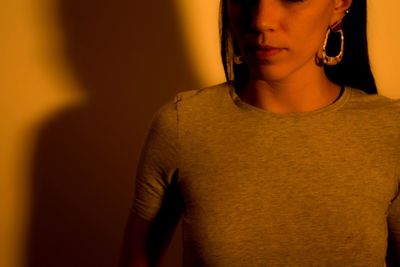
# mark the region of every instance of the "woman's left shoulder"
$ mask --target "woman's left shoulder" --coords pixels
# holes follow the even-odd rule
[[[355,88],[351,88],[351,98],[353,103],[366,108],[370,110],[377,110],[375,111],[381,110],[398,113],[400,116],[400,99],[395,99],[379,93],[375,94],[369,94],[359,89]]]

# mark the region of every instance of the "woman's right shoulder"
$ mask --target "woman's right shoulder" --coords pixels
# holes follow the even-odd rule
[[[229,88],[229,86],[227,82],[223,83],[221,83],[216,85],[204,87],[201,88],[182,91],[177,93],[174,98],[174,102],[185,101],[189,101],[187,102],[194,101],[196,102],[201,101],[207,101],[218,100],[218,96],[219,96],[225,93]]]
[[[157,114],[162,113],[168,113],[181,111],[198,111],[204,109],[205,107],[209,108],[220,103],[222,99],[228,95],[229,86],[227,82],[215,85],[196,89],[193,89],[177,92],[172,99],[165,103],[158,109]]]
[[[213,107],[218,107],[223,99],[228,95],[228,90],[230,90],[228,83],[222,83],[215,85],[201,88],[182,91],[175,94],[174,97],[159,107],[153,115],[153,121],[157,121],[162,124],[170,124],[178,119],[179,115],[187,115],[191,116],[197,114],[204,114],[206,110],[211,111],[213,110]]]

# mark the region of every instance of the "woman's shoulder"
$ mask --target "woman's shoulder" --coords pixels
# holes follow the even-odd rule
[[[175,110],[182,115],[186,114],[188,115],[197,117],[201,114],[207,116],[211,113],[218,112],[225,104],[229,103],[229,94],[230,86],[226,83],[222,83],[216,85],[195,89],[178,92],[174,97],[174,99],[171,104],[174,105]]]
[[[229,90],[229,86],[227,82],[223,83],[222,83],[210,86],[194,89],[182,91],[176,94],[174,99],[176,103],[177,102],[180,101],[201,103],[202,101],[207,102],[217,101],[221,100],[219,99],[222,95],[226,94],[227,90]]]
[[[152,117],[172,121],[172,118],[178,117],[178,113],[182,114],[204,114],[208,111],[212,111],[219,106],[220,106],[222,101],[226,100],[229,93],[230,88],[227,82],[215,85],[201,88],[182,91],[176,93],[172,99],[166,102],[158,108],[158,109]]]
[[[358,109],[367,109],[371,111],[374,110],[376,111],[381,110],[397,113],[400,115],[400,99],[395,99],[382,94],[378,92],[377,94],[368,94],[362,90],[357,88],[352,87],[351,90],[351,97],[350,97],[352,105],[349,106],[360,108]]]

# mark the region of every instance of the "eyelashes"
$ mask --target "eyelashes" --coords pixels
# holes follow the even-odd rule
[[[257,0],[230,0],[231,2],[241,4],[248,6],[251,6],[257,3],[259,1]],[[287,3],[300,3],[306,1],[304,0],[281,0],[282,2]]]

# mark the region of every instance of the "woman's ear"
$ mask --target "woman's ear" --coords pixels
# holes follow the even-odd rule
[[[346,15],[346,11],[350,9],[352,4],[352,0],[334,0],[334,9],[330,25],[332,25],[337,22],[342,20],[345,15]]]

